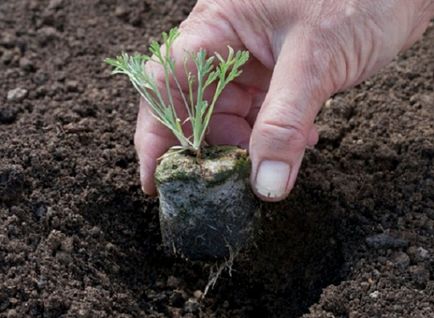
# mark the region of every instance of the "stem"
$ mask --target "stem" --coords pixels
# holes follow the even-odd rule
[[[195,152],[198,158],[201,156],[201,146],[205,137],[217,101],[226,85],[241,74],[239,68],[248,61],[248,52],[235,52],[230,46],[226,60],[216,53],[216,55],[208,58],[205,50],[185,55],[191,58],[196,67],[195,76],[188,70],[187,57],[184,61],[184,70],[187,77],[188,95],[183,89],[176,73],[175,62],[170,55],[172,45],[179,34],[178,30],[174,28],[168,33],[163,33],[162,36],[165,47],[164,53],[161,45],[153,40],[149,49],[153,56],[141,55],[130,56],[125,53],[115,59],[106,59],[106,62],[114,67],[113,73],[127,75],[135,88],[146,101],[150,108],[154,117],[171,131],[183,148],[190,149]],[[172,95],[171,76],[179,93],[188,115],[185,121],[181,121],[178,115],[180,109],[176,107],[174,95]],[[146,73],[145,64],[150,62],[159,63],[163,68],[164,78],[161,83],[157,82],[153,75]],[[216,88],[211,101],[204,100],[205,90],[216,82]],[[192,128],[192,136],[185,136],[183,126],[189,121]],[[164,86],[165,95],[161,90]],[[218,65],[213,63],[217,59]],[[196,87],[197,92],[193,91]]]

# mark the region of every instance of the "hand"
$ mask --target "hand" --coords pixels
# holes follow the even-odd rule
[[[211,144],[233,144],[249,149],[252,165],[251,181],[253,190],[262,200],[277,201],[286,197],[293,187],[307,146],[313,146],[319,139],[313,123],[323,103],[334,93],[359,83],[390,61],[401,51],[407,48],[420,37],[434,15],[434,0],[319,0],[315,1],[295,0],[199,0],[189,17],[180,25],[181,34],[174,45],[172,54],[181,69],[185,51],[192,52],[204,48],[210,53],[216,52],[225,55],[228,44],[236,50],[247,49],[251,52],[251,58],[243,69],[243,74],[224,91],[217,105],[206,141]],[[135,143],[140,161],[141,180],[144,191],[149,194],[156,193],[153,178],[157,159],[170,147],[177,143],[173,136],[152,117],[146,103],[141,101],[135,138]],[[160,79],[164,76],[160,69],[153,67],[154,74]]]

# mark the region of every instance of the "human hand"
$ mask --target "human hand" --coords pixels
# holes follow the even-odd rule
[[[209,53],[217,52],[224,56],[228,45],[237,50],[248,49],[252,56],[243,69],[243,74],[226,88],[217,103],[206,141],[210,144],[230,144],[248,148],[252,162],[251,182],[254,192],[263,200],[278,201],[286,197],[293,187],[307,146],[313,146],[319,139],[313,123],[323,103],[333,94],[361,82],[390,61],[401,51],[409,47],[420,37],[434,15],[434,0],[319,0],[315,1],[295,0],[238,0],[199,0],[189,17],[180,26],[181,35],[174,44],[172,54],[181,72],[185,52],[194,52],[204,47]],[[135,137],[135,143],[140,162],[141,183],[144,191],[149,194],[155,194],[154,175],[157,159],[169,148],[177,143],[169,131],[154,119],[143,99],[140,106]],[[156,65],[147,65],[158,79],[163,79],[164,73]]]

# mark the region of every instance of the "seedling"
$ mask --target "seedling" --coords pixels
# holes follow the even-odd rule
[[[114,59],[107,59],[106,62],[114,67],[113,74],[126,74],[134,86],[147,103],[154,117],[171,131],[178,140],[181,150],[171,149],[159,159],[155,175],[155,180],[160,200],[160,224],[164,246],[173,254],[182,256],[192,260],[214,259],[223,257],[230,258],[252,239],[259,215],[259,205],[251,191],[249,184],[250,162],[246,151],[232,146],[202,147],[210,121],[218,99],[225,87],[241,74],[241,68],[248,60],[250,54],[246,51],[235,51],[229,46],[226,58],[220,55],[208,56],[204,48],[196,52],[186,52],[183,64],[177,64],[171,54],[172,47],[179,34],[178,29],[174,28],[168,33],[162,33],[163,46],[154,40],[149,49],[151,55],[136,54],[131,56],[125,53]],[[157,79],[152,72],[147,72],[147,63],[159,63],[164,76]],[[192,130],[192,136],[187,136],[184,132]],[[212,96],[206,100],[205,94],[210,92]],[[175,99],[182,102],[175,105]],[[184,112],[186,118],[180,116]],[[189,124],[191,129],[186,129]]]
[[[169,33],[163,32],[162,37],[164,45],[160,45],[156,40],[152,42],[149,49],[152,55],[135,54],[131,56],[125,53],[114,59],[106,59],[106,62],[114,67],[113,74],[126,74],[136,89],[149,105],[155,118],[170,130],[178,140],[182,148],[190,149],[199,154],[217,101],[223,90],[227,85],[241,74],[240,68],[249,60],[249,53],[245,51],[235,51],[229,46],[226,59],[216,52],[214,56],[207,57],[207,51],[202,49],[197,52],[185,52],[184,65],[187,87],[182,87],[179,77],[175,70],[176,62],[171,55],[171,48],[179,33],[178,28],[172,28]],[[164,72],[164,86],[162,90],[153,74],[146,72],[145,63],[154,62],[161,65]],[[180,118],[174,100],[172,90],[173,84],[180,95],[188,116],[184,120]],[[215,91],[210,101],[204,99],[204,93],[213,84],[215,84]],[[190,124],[192,129],[192,136],[185,136],[184,129],[185,124]],[[193,73],[188,66],[190,61],[194,62],[195,69]]]

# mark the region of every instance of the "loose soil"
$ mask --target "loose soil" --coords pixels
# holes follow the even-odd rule
[[[429,27],[424,39],[369,81],[327,102],[318,120],[321,136],[318,147],[308,152],[296,189],[284,203],[263,205],[263,228],[255,248],[247,251],[235,261],[231,276],[225,272],[203,301],[196,301],[208,280],[211,264],[190,263],[163,255],[156,201],[145,197],[140,190],[133,141],[137,96],[126,80],[112,79],[102,59],[124,51],[144,51],[150,40],[185,18],[194,1],[122,0],[18,0],[0,2],[0,317],[301,317],[434,317],[434,49],[434,26]]]

